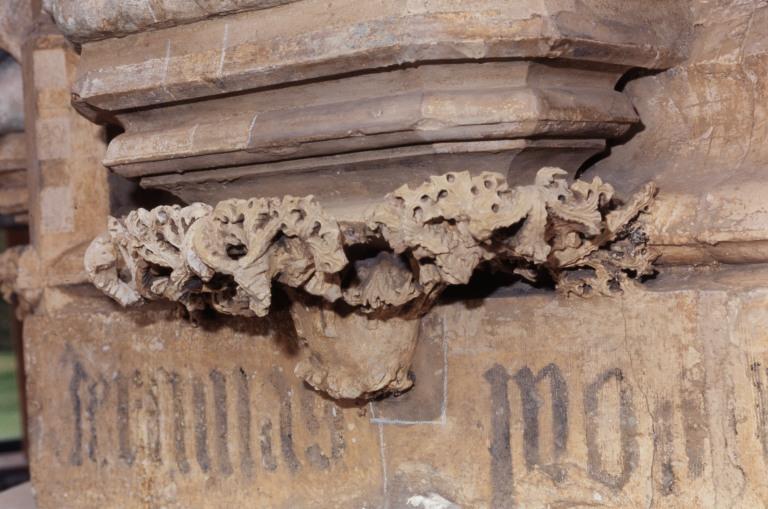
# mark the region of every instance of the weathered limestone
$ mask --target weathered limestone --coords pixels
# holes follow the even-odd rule
[[[109,193],[106,170],[101,163],[105,146],[103,130],[80,116],[72,109],[70,88],[78,58],[69,43],[50,26],[42,25],[27,43],[24,52],[26,133],[29,153],[33,155],[27,168],[29,192],[36,198],[30,204],[30,238],[38,263],[38,288],[84,282],[86,278],[82,265],[82,257],[90,240],[101,232],[109,210]]]
[[[765,413],[767,306],[765,269],[752,268],[667,276],[621,298],[569,299],[542,291],[514,290],[479,301],[457,302],[434,309],[423,323],[414,369],[417,382],[411,393],[361,408],[344,408],[316,396],[290,375],[293,337],[283,318],[203,321],[198,327],[176,319],[172,311],[155,307],[125,312],[113,308],[103,299],[84,296],[52,316],[32,316],[25,323],[30,378],[32,463],[39,507],[231,507],[258,504],[265,507],[401,508],[409,498],[434,493],[462,508],[545,507],[568,503],[582,506],[680,508],[761,507],[768,496]]]
[[[580,506],[681,508],[760,507],[768,504],[767,316],[768,274],[763,266],[685,268],[662,266],[657,278],[641,286],[621,283],[647,274],[656,249],[665,264],[766,262],[763,193],[766,6],[757,1],[391,0],[298,0],[272,6],[254,1],[118,2],[50,0],[47,5],[71,39],[81,43],[79,58],[58,35],[37,34],[24,47],[33,229],[36,248],[0,267],[0,279],[43,294],[24,324],[30,395],[32,473],[40,507],[324,507],[384,509],[407,507],[495,508]],[[109,210],[105,172],[98,161],[147,188],[168,190],[192,205],[141,209],[110,223],[111,232],[91,246],[86,267],[96,285],[122,303],[145,303],[124,311],[87,286],[80,262],[87,243],[104,228]],[[625,227],[650,200],[652,186],[630,198],[649,181],[657,181],[661,194],[634,227]],[[498,262],[541,287],[535,289],[487,268]],[[627,137],[594,167],[580,168],[585,159]],[[70,100],[93,122],[111,124],[108,137],[71,111]],[[449,177],[482,185],[444,194]],[[567,175],[546,174],[532,187],[537,170],[544,166],[562,166]],[[365,404],[350,398],[380,396],[381,392],[402,393]],[[565,293],[551,292],[541,274],[548,272]],[[180,301],[190,313],[180,313],[162,300]],[[589,289],[594,299],[565,297]]]
[[[192,22],[209,17],[223,15],[246,10],[262,9],[292,2],[297,0],[207,0],[190,2],[185,0],[146,0],[139,2],[112,2],[105,0],[43,0],[44,9],[50,13],[63,33],[72,41],[80,42],[108,37],[122,36],[127,34]]]
[[[340,219],[354,219],[372,201],[406,183],[415,185],[435,174],[465,170],[502,172],[514,184],[528,183],[542,166],[559,166],[574,174],[583,161],[603,149],[605,140],[621,136],[639,121],[627,99],[613,88],[620,76],[631,67],[664,68],[682,59],[687,32],[687,13],[674,2],[662,2],[664,8],[651,12],[636,1],[618,8],[602,2],[511,2],[494,0],[452,1],[301,0],[277,7],[84,44],[74,91],[77,107],[96,121],[118,123],[126,130],[110,142],[104,163],[123,176],[142,179],[142,186],[169,190],[186,201],[213,204],[224,199],[313,194],[321,205]],[[83,11],[78,19],[100,18],[109,28],[111,13]],[[340,172],[348,182],[342,194],[335,182]]]
[[[149,211],[140,208],[122,219],[110,218],[108,233],[93,240],[83,259],[91,283],[124,306],[160,299],[176,300],[192,314],[208,309],[235,316],[266,316],[272,301],[273,281],[291,289],[292,313],[299,334],[309,347],[295,372],[314,387],[336,398],[357,399],[406,390],[411,385],[406,376],[417,337],[418,319],[448,285],[467,284],[478,265],[490,263],[535,282],[543,271],[566,293],[615,295],[635,279],[652,274],[655,254],[645,248],[645,235],[631,224],[652,201],[656,189],[651,183],[618,208],[613,201],[613,188],[599,180],[566,184],[563,169],[542,167],[532,185],[509,188],[502,174],[484,173],[475,178],[466,172],[436,176],[414,189],[404,185],[354,223],[339,223],[325,213],[311,197],[227,200],[212,208],[199,202],[184,208],[161,206]]]
[[[26,316],[33,312],[39,303],[42,292],[37,272],[39,268],[37,257],[32,249],[28,245],[8,247],[0,253],[0,295],[5,301],[14,306],[17,319],[22,322]]]
[[[768,83],[765,78],[768,67],[768,7],[762,2],[715,1],[691,3],[696,25],[689,59],[683,64],[658,75],[644,77],[628,82],[625,92],[630,96],[646,127],[623,146],[614,147],[610,155],[587,173],[601,176],[608,180],[619,179],[618,190],[626,193],[652,178],[662,189],[647,229],[651,243],[662,250],[661,263],[752,263],[768,261],[768,234],[765,198],[768,187],[765,170],[768,165],[767,123]]]

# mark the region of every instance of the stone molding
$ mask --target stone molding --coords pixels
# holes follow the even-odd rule
[[[168,0],[102,5],[102,1],[49,0],[49,5],[70,9],[70,18],[54,16],[70,40],[85,40],[72,89],[74,106],[94,122],[120,125],[120,132],[110,138],[103,164],[125,178],[137,179],[143,187],[169,190],[186,203],[201,201],[211,205],[227,199],[311,194],[335,218],[354,221],[372,201],[404,184],[415,185],[435,174],[463,171],[504,173],[511,185],[530,182],[540,167],[557,166],[574,175],[586,160],[605,149],[606,141],[622,137],[640,122],[629,100],[614,86],[629,68],[664,69],[685,59],[689,12],[676,1],[662,0],[651,10],[640,0],[618,4],[598,1],[416,0],[299,0],[258,10],[234,11],[260,2],[199,2],[197,7]],[[203,10],[218,16],[176,26],[186,9]],[[90,34],[71,32],[74,25],[95,28]],[[342,194],[335,182],[340,173],[348,183]]]

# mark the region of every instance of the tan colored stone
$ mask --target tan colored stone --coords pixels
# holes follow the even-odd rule
[[[758,0],[624,1],[301,0],[257,11],[230,14],[251,2],[115,2],[50,0],[63,27],[84,42],[80,61],[59,36],[38,36],[24,56],[30,133],[33,250],[19,259],[12,290],[37,288],[44,304],[26,321],[32,475],[41,508],[54,507],[480,508],[549,507],[753,508],[768,505],[767,268],[742,264],[768,261],[765,200],[765,64],[768,9]],[[84,285],[79,263],[86,242],[103,228],[108,209],[101,158],[121,174],[203,205],[137,212],[124,233],[96,242],[88,268],[98,286],[123,302],[171,298],[200,311],[193,297],[231,290],[209,305],[242,319],[203,313],[189,321],[157,302],[123,312]],[[326,244],[287,221],[260,231],[244,210],[273,196],[315,194],[331,241]],[[555,279],[565,291],[613,294],[582,300],[520,284],[502,288],[502,277],[470,278],[477,264],[504,251],[521,277],[533,278],[536,264],[558,269]],[[417,189],[398,186],[469,168],[468,181],[495,170],[519,201],[460,193],[441,202],[442,176]],[[615,279],[650,271],[646,241],[661,249],[665,263],[740,263],[743,267],[699,270],[664,267],[655,280],[616,292]],[[601,146],[636,132],[595,167],[580,170],[593,183],[557,181],[545,172],[542,185],[521,191],[539,168],[562,160],[569,178]],[[100,134],[69,108],[73,79],[76,106],[91,119],[123,126],[105,153]],[[301,377],[335,397],[374,396],[384,387],[406,393],[368,403],[334,402],[300,382]],[[170,210],[201,226],[196,246],[160,216]],[[641,229],[623,229],[651,199],[652,187],[626,200],[651,179],[662,189]],[[276,298],[270,319],[256,318],[272,304],[272,279],[297,289],[290,306]],[[427,286],[463,283],[434,308]],[[361,211],[387,192],[401,210],[386,201],[367,217]],[[559,206],[559,190],[567,190],[570,206]],[[483,216],[496,206],[505,222]],[[267,209],[286,216],[282,201]],[[317,270],[328,257],[334,270]]]
[[[684,56],[689,14],[678,2],[658,1],[658,9],[646,10],[641,2],[626,2],[620,7],[604,2],[473,0],[467,3],[450,0],[302,0],[270,8],[151,31],[84,43],[74,91],[74,104],[91,119],[118,124],[125,130],[110,141],[104,163],[122,176],[141,179],[142,186],[169,189],[186,202],[203,201],[212,205],[223,199],[280,195],[275,186],[293,195],[313,194],[327,210],[355,215],[367,200],[432,175],[472,168],[505,173],[513,183],[526,183],[542,165],[564,167],[571,175],[609,139],[622,136],[639,121],[625,96],[613,89],[622,74],[632,67],[661,68],[679,61]],[[113,9],[90,11],[84,9],[72,19],[100,19],[107,32],[112,25]],[[351,178],[343,194],[332,182],[340,172]],[[114,8],[123,13],[147,6],[131,4]]]
[[[104,304],[80,295],[75,305],[81,320],[69,314],[52,317],[37,316],[26,319],[27,361],[31,393],[30,408],[32,471],[39,509],[58,507],[222,507],[253,506],[283,508],[312,507],[323,504],[333,507],[380,508],[383,494],[377,431],[358,408],[344,408],[318,397],[291,375],[291,361],[284,351],[295,340],[271,323],[261,320],[221,323],[220,333],[175,322],[173,312],[144,309],[136,314],[106,309]],[[43,394],[58,387],[62,394]]]
[[[517,177],[518,167],[509,165],[510,157],[526,145],[505,147],[498,140],[521,143],[526,138],[553,138],[532,143],[533,147],[558,149],[584,149],[585,139],[597,150],[602,139],[621,136],[638,120],[627,99],[612,89],[621,72],[619,68],[562,62],[562,66],[523,60],[511,61],[450,62],[376,72],[363,68],[356,75],[309,82],[178,105],[179,97],[147,110],[114,112],[126,131],[111,142],[104,163],[128,178],[167,174],[178,182],[189,177],[177,173],[222,166],[249,165],[238,172],[255,180],[270,172],[290,173],[275,162],[302,160],[298,173],[318,172],[329,163],[321,158],[354,151],[353,163],[386,166],[390,157],[425,160],[423,143],[433,144],[436,152],[460,152],[462,141],[469,156],[462,167],[495,164],[491,171],[509,171],[511,179]],[[388,171],[390,181],[396,178],[415,183],[407,172]],[[432,175],[448,169],[431,167]],[[136,90],[144,96],[157,94]],[[520,173],[526,170],[518,159]],[[381,189],[387,193],[397,186]],[[360,187],[367,181],[358,179]],[[542,162],[539,167],[553,164]]]
[[[0,296],[9,304],[13,305],[17,319],[22,322],[30,313],[34,312],[42,296],[42,287],[38,273],[39,268],[37,256],[33,249],[29,246],[12,246],[0,252]]]
[[[109,190],[107,184],[107,170],[101,163],[105,145],[103,130],[82,117],[71,107],[69,89],[78,58],[74,50],[62,36],[52,32],[50,27],[42,26],[25,46],[23,66],[28,77],[25,81],[25,106],[28,114],[27,141],[32,158],[27,168],[29,193],[32,197],[29,207],[30,221],[30,240],[40,258],[38,266],[40,287],[81,282],[86,279],[81,259],[90,240],[102,230],[109,212]]]
[[[384,395],[398,394],[411,388],[413,381],[407,376],[418,340],[419,317],[407,316],[396,316],[384,319],[359,313],[341,313],[331,305],[320,303],[308,304],[297,298],[291,305],[291,315],[298,337],[302,339],[306,347],[299,350],[300,359],[294,369],[295,375],[316,389],[338,400],[370,399]]]
[[[585,173],[600,175],[607,179],[620,175],[619,191],[627,192],[649,179],[655,180],[662,190],[654,207],[648,227],[650,242],[662,248],[661,262],[680,264],[693,263],[754,263],[768,260],[766,193],[768,186],[765,169],[768,165],[767,124],[768,85],[765,77],[768,70],[768,7],[762,2],[698,1],[690,2],[696,24],[689,60],[663,73],[630,81],[625,89],[640,114],[645,128],[624,145],[613,147],[610,156]]]
[[[208,309],[234,316],[265,317],[270,310],[274,283],[283,284],[294,302],[290,309],[299,334],[307,347],[295,369],[298,376],[337,399],[369,399],[388,392],[398,393],[412,386],[407,374],[417,338],[418,320],[448,285],[467,284],[479,265],[493,262],[501,269],[537,282],[540,268],[546,271],[564,293],[613,295],[636,279],[653,273],[654,253],[644,247],[644,234],[631,225],[654,198],[655,188],[651,183],[620,207],[612,206],[613,188],[596,177],[590,184],[579,180],[568,186],[562,169],[542,167],[532,185],[510,188],[501,174],[485,173],[473,178],[467,171],[434,177],[414,189],[403,185],[356,222],[340,223],[324,212],[312,197],[255,198],[248,200],[229,199],[212,207],[198,202],[186,207],[170,206],[134,210],[122,219],[110,217],[108,232],[96,238],[85,253],[84,264],[89,281],[124,307],[162,298],[181,303],[192,317]],[[59,204],[62,199],[46,195],[40,199]]]
[[[289,3],[297,0],[206,0],[190,2],[185,0],[144,0],[137,2],[111,2],[104,0],[43,0],[44,9],[52,16],[63,33],[71,40],[79,42],[110,37],[122,36],[132,33],[193,22],[201,19],[249,10],[263,9]]]
[[[429,315],[421,334],[416,379],[433,381],[396,399],[368,405],[365,417],[358,408],[341,409],[296,384],[281,344],[290,343],[278,323],[253,320],[204,322],[197,328],[176,321],[170,311],[119,312],[81,294],[75,304],[54,316],[26,320],[27,364],[30,375],[31,459],[39,507],[72,507],[228,507],[258,503],[262,507],[400,508],[411,498],[437,495],[461,508],[579,506],[678,508],[761,507],[768,496],[765,447],[766,321],[766,270],[748,269],[667,275],[646,289],[617,298],[573,299],[523,290],[503,292],[485,300],[439,306]],[[242,379],[249,380],[248,406],[242,406]],[[343,417],[343,431],[334,427],[333,408]],[[341,437],[345,447],[333,457],[333,442]],[[272,425],[266,442],[261,435],[268,418]],[[316,420],[306,419],[305,408],[312,408]],[[185,426],[175,427],[182,412]]]
[[[595,1],[577,3],[561,0],[510,3],[504,0],[473,0],[462,2],[450,0],[392,0],[384,3],[373,0],[303,0],[275,8],[222,17],[201,23],[85,44],[76,92],[80,100],[104,109],[116,110],[316,78],[335,76],[357,70],[384,68],[399,64],[447,60],[478,60],[498,58],[557,58],[594,61],[626,66],[665,67],[680,59],[687,30],[688,18],[685,6],[673,1],[659,0],[659,9],[647,10],[643,2],[631,1],[618,5]],[[623,31],[610,28],[621,22]]]

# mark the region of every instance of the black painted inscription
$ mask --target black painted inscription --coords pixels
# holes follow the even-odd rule
[[[293,441],[292,418],[292,392],[279,369],[275,368],[270,377],[270,381],[280,396],[279,421],[279,431],[282,455],[285,463],[291,472],[296,472],[300,467],[299,461],[295,453]]]
[[[671,495],[674,491],[676,478],[673,466],[673,456],[674,452],[673,433],[672,428],[673,406],[670,400],[662,400],[657,406],[655,413],[654,428],[654,445],[655,456],[658,460],[660,464],[660,478],[658,481],[658,491],[664,496]]]
[[[131,414],[130,409],[130,381],[123,373],[118,372],[115,382],[117,387],[117,423],[118,437],[119,457],[126,465],[131,466],[135,460],[135,455],[131,445],[130,418]]]
[[[568,435],[568,392],[566,383],[559,368],[554,364],[550,364],[540,370],[535,377],[529,367],[524,367],[517,371],[514,377],[519,389],[521,397],[524,427],[523,435],[524,443],[524,455],[527,469],[531,470],[534,466],[540,466],[557,481],[563,481],[564,472],[555,465],[543,465],[540,456],[540,442],[539,415],[542,399],[537,389],[537,385],[545,379],[549,380],[552,414],[552,432],[554,456],[553,461],[557,462],[566,450]]]
[[[346,445],[344,437],[344,418],[343,413],[339,407],[333,402],[326,402],[325,409],[331,432],[331,458],[334,460],[338,460],[342,458]]]
[[[193,397],[193,408],[194,420],[196,457],[198,465],[203,472],[208,472],[211,467],[211,461],[208,449],[208,431],[206,401],[205,388],[202,381],[196,377],[192,381]]]
[[[237,402],[238,424],[240,447],[240,465],[243,472],[247,477],[253,476],[254,463],[251,446],[251,422],[250,389],[248,374],[241,368],[235,369],[235,377],[237,381]]]
[[[506,509],[514,506],[513,477],[510,437],[510,425],[511,415],[508,397],[508,384],[510,377],[505,368],[496,363],[492,368],[485,372],[484,377],[490,386],[491,396],[491,443],[489,451],[491,456],[491,480],[492,492],[491,509]]]
[[[77,360],[73,365],[73,370],[69,385],[69,391],[72,408],[74,424],[73,428],[74,436],[73,434],[72,449],[70,455],[70,463],[73,465],[82,465],[83,459],[83,428],[82,401],[80,395],[80,385],[86,381],[87,377],[81,363]]]
[[[265,418],[261,426],[260,435],[260,446],[262,457],[262,466],[268,471],[275,471],[277,468],[277,460],[273,452],[271,435],[272,437],[272,423],[269,418]]]
[[[230,476],[237,472],[247,479],[253,479],[259,467],[269,474],[282,468],[293,473],[304,467],[326,472],[343,459],[346,448],[343,411],[332,402],[326,401],[310,390],[296,389],[279,369],[270,372],[269,379],[279,399],[277,408],[267,397],[259,410],[260,400],[252,400],[252,377],[241,367],[210,370],[206,375],[185,375],[164,369],[120,371],[107,378],[99,372],[89,373],[82,361],[74,359],[70,361],[70,374],[67,387],[67,411],[71,411],[71,431],[67,462],[75,467],[90,462],[103,466],[119,463],[128,467],[148,461],[167,466],[180,474],[188,474],[194,469],[211,475]],[[295,426],[302,432],[298,444],[294,433]]]
[[[628,481],[638,462],[638,445],[636,439],[637,429],[637,421],[634,411],[631,388],[625,380],[622,371],[617,368],[608,370],[598,376],[596,380],[585,388],[584,397],[585,422],[586,426],[585,432],[588,455],[588,472],[591,477],[609,487],[620,490]],[[611,379],[615,379],[619,385],[619,394],[620,404],[619,413],[620,421],[621,471],[617,473],[608,472],[604,467],[598,440],[599,418],[599,396],[601,391]]]
[[[508,388],[510,379],[514,380],[520,393],[523,434],[523,455],[527,469],[540,468],[557,482],[565,480],[565,470],[559,462],[567,451],[568,441],[568,417],[569,395],[566,381],[560,369],[554,364],[547,365],[536,374],[526,365],[511,376],[503,366],[496,364],[484,373],[484,378],[490,386],[491,423],[491,481],[492,495],[491,508],[514,507],[514,485],[510,430],[512,415],[509,402]],[[620,369],[610,369],[599,375],[595,381],[585,387],[583,397],[584,404],[588,460],[587,471],[592,478],[614,489],[622,489],[636,468],[638,463],[637,420],[634,411],[631,388],[624,378]],[[605,468],[598,438],[601,392],[612,379],[617,382],[619,390],[619,399],[621,472],[610,472]],[[539,416],[544,400],[539,389],[543,381],[549,381],[549,395],[551,400],[553,461],[548,464],[542,461],[540,449],[541,433]],[[661,426],[663,443],[659,444],[664,450],[662,457],[662,487],[669,492],[673,489],[674,479],[671,464],[671,404],[661,406],[660,415],[663,420]]]
[[[233,474],[228,445],[228,427],[226,377],[218,370],[214,369],[209,374],[213,389],[215,426],[215,438],[216,452],[219,469],[222,474],[226,476]]]
[[[159,388],[156,376],[150,376],[146,392],[147,396],[147,420],[146,425],[148,441],[148,447],[150,459],[155,463],[162,464],[161,422],[161,418],[159,398]]]
[[[171,392],[173,412],[173,432],[174,454],[175,463],[180,472],[185,474],[190,471],[190,466],[187,458],[185,432],[186,426],[182,384],[180,375],[175,372],[168,373],[168,378],[171,388]]]

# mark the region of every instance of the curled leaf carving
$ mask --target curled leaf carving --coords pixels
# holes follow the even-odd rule
[[[578,180],[569,185],[563,169],[542,167],[532,185],[510,187],[501,174],[485,172],[475,176],[463,171],[433,177],[417,187],[402,186],[385,197],[356,222],[339,222],[327,215],[312,197],[228,199],[212,207],[198,202],[187,207],[170,206],[135,210],[122,219],[110,218],[107,233],[93,241],[85,256],[85,267],[92,284],[124,306],[162,298],[180,303],[192,312],[208,307],[225,314],[244,316],[266,316],[271,305],[273,284],[287,286],[294,301],[302,300],[302,317],[314,306],[327,313],[340,304],[361,317],[337,322],[346,328],[366,322],[372,331],[391,319],[412,320],[424,313],[447,286],[468,283],[478,266],[487,262],[532,281],[545,271],[563,292],[580,295],[613,294],[653,271],[654,256],[636,219],[654,199],[656,188],[650,183],[623,204],[615,200],[613,187],[597,178],[589,182]],[[377,373],[375,364],[365,374],[377,380],[375,387],[359,383],[344,385],[328,365],[319,365],[319,355],[301,362],[301,377],[333,394],[368,396],[382,390],[401,390],[409,384],[404,376],[413,344],[398,345],[398,362],[387,364],[387,373]],[[356,355],[357,343],[352,342],[325,357]],[[357,371],[347,362],[346,372]],[[415,342],[413,330],[406,336]]]

